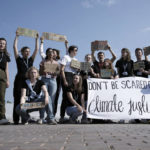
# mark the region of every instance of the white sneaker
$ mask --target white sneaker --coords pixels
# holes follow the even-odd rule
[[[43,124],[43,119],[38,119],[37,123],[39,124]]]

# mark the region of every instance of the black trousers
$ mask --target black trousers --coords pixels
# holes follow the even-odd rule
[[[13,115],[13,122],[16,124],[18,124],[20,119],[20,117],[16,112],[16,106],[20,104],[21,95],[21,91],[22,85],[25,80],[25,79],[18,76],[15,77],[13,92],[14,100]]]
[[[60,115],[62,119],[65,115],[65,113],[67,106],[67,101],[66,96],[67,98],[67,94],[66,90],[67,92],[67,88],[64,84],[62,80],[62,100],[60,114]],[[69,72],[65,72],[66,81],[68,82],[68,86],[72,85],[73,81],[73,73]]]

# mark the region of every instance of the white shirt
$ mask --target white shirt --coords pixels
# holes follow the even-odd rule
[[[70,55],[65,55],[62,59],[60,63],[61,64],[65,66],[64,72],[69,72],[76,73],[77,72],[76,69],[75,69],[71,67],[70,67],[72,59],[73,60],[78,60],[76,58],[72,57],[68,56]]]
[[[42,56],[42,60],[44,60],[46,56],[46,54],[44,52],[43,43],[40,43],[40,52],[39,50],[40,54],[41,58]]]

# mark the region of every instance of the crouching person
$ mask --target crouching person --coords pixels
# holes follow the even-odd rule
[[[67,88],[67,105],[66,112],[68,116],[70,116],[69,122],[72,123],[77,123],[77,118],[82,115],[82,120],[86,121],[86,112],[84,98],[84,92],[82,88],[82,80],[81,76],[75,74],[73,77],[73,84]]]
[[[43,119],[44,121],[44,109],[46,109],[48,121],[48,124],[51,119],[49,115],[51,111],[49,105],[49,98],[47,90],[45,85],[43,81],[41,80],[39,80],[39,71],[34,67],[32,67],[28,69],[27,74],[27,79],[24,83],[21,90],[21,97],[20,104],[16,107],[16,111],[18,115],[20,115],[22,120],[22,124],[27,124],[30,119],[30,117],[29,113],[34,111],[38,111],[40,112],[40,116],[41,124]],[[45,108],[28,109],[21,106],[25,103],[30,103],[32,102],[44,102],[45,104]]]

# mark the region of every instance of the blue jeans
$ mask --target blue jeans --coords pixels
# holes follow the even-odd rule
[[[32,109],[27,110],[29,109],[21,109],[20,105],[21,104],[17,105],[15,110],[17,114],[21,116],[22,120],[22,124],[23,123],[27,122],[30,118],[30,117],[29,113],[35,111],[39,111],[40,113],[40,119],[43,119],[44,118],[44,114],[41,112],[43,112],[46,107],[47,110],[48,108],[48,106],[47,106],[44,108]],[[36,102],[44,102],[44,98],[45,99],[43,96],[42,98],[36,99]]]
[[[73,121],[77,121],[76,120],[79,116],[83,114],[83,112],[80,112],[77,108],[76,106],[70,106],[66,108],[66,112],[69,117],[70,115],[70,117]]]
[[[49,94],[49,103],[50,117],[51,120],[54,119],[54,105],[55,107],[54,102],[56,95],[57,85],[56,78],[50,78],[42,77],[42,80],[45,84],[47,88],[47,90]]]

